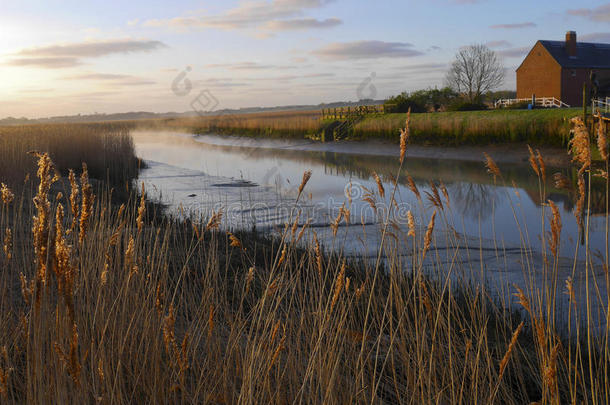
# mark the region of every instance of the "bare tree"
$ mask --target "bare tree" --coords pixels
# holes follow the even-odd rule
[[[446,79],[447,85],[465,96],[469,102],[481,102],[481,96],[485,93],[499,87],[503,83],[504,77],[504,69],[496,53],[483,44],[475,44],[461,49],[456,55],[450,69],[447,74]]]

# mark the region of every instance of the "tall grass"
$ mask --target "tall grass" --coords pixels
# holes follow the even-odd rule
[[[36,169],[35,162],[27,152],[36,151],[48,153],[54,162],[55,167],[65,177],[69,168],[80,168],[83,162],[87,163],[92,177],[109,182],[111,186],[124,186],[126,182],[137,176],[139,160],[135,157],[133,142],[129,134],[129,127],[121,123],[90,124],[54,124],[11,126],[0,126],[0,172],[4,182],[16,187],[23,182],[26,175],[34,176]]]
[[[52,160],[44,153],[37,155],[37,192],[33,201],[3,189],[0,216],[4,247],[0,255],[0,400],[9,403],[360,403],[607,403],[610,398],[608,378],[608,324],[593,315],[592,308],[608,309],[608,296],[599,285],[580,302],[574,287],[579,271],[592,278],[594,259],[586,248],[582,262],[571,252],[558,252],[561,218],[551,203],[540,225],[515,223],[525,233],[527,225],[544,227],[543,252],[533,253],[524,238],[523,271],[527,274],[544,273],[543,282],[499,296],[472,277],[479,270],[464,268],[456,257],[464,246],[458,233],[438,233],[439,224],[449,225],[451,202],[441,186],[432,190],[425,204],[414,182],[412,188],[427,213],[420,227],[411,213],[407,224],[398,223],[397,213],[390,210],[378,221],[382,237],[375,260],[350,261],[337,252],[326,254],[304,217],[297,223],[297,209],[279,237],[267,239],[245,232],[223,233],[221,211],[206,219],[148,221],[144,193],[116,208],[105,193],[93,197],[85,169],[74,174],[68,196],[50,194],[55,177]],[[582,177],[592,175],[586,152],[588,135],[579,126],[573,146]],[[382,197],[396,198],[396,187],[378,180],[378,189],[365,195],[373,209]],[[532,150],[532,164],[542,195],[550,178],[541,156]],[[557,271],[562,253],[574,255],[573,275],[565,282]],[[355,224],[349,200],[332,224],[336,228]],[[569,313],[557,312],[558,292],[570,293]],[[411,135],[408,126],[401,134],[401,161],[408,158],[408,140]],[[489,157],[485,165],[495,181],[502,182],[502,172]],[[305,173],[298,194],[306,192],[307,183],[316,180]],[[588,234],[588,212],[583,205],[583,233]],[[568,324],[569,333],[559,333],[561,320]]]
[[[582,112],[577,109],[549,109],[529,111],[502,110],[486,111],[429,113],[413,114],[411,123],[412,143],[448,146],[473,145],[483,145],[497,143],[528,143],[534,145],[554,146],[559,147],[566,146],[570,136],[570,119]],[[359,139],[387,139],[397,141],[398,137],[397,127],[402,119],[401,114],[387,114],[387,115],[367,118],[355,126],[352,137]]]
[[[152,128],[163,129],[174,129],[185,130],[199,134],[215,133],[220,134],[277,138],[281,137],[294,138],[302,138],[307,134],[317,132],[320,126],[321,111],[314,110],[312,111],[292,111],[238,114],[223,114],[190,118],[167,119],[150,121],[133,121],[139,128],[148,129]]]
[[[582,112],[578,109],[514,110],[475,111],[457,112],[427,113],[412,114],[411,126],[411,143],[444,146],[477,145],[487,145],[497,143],[526,143],[543,146],[566,147],[570,136],[570,119]],[[225,114],[188,118],[129,121],[115,123],[131,128],[152,129],[172,129],[200,134],[219,134],[274,138],[290,138],[301,139],[311,135],[319,135],[327,124],[328,120],[321,120],[321,111],[293,111],[241,114]],[[403,119],[401,114],[386,114],[382,115],[371,115],[355,125],[349,134],[349,139],[362,140],[385,140],[398,143],[399,135],[398,129]]]

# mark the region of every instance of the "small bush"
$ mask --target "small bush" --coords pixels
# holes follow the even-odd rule
[[[517,103],[509,105],[506,107],[505,108],[513,110],[526,109],[528,109],[530,102],[520,102],[518,103]]]
[[[460,101],[458,101],[451,104],[448,109],[450,111],[474,111],[487,110],[488,108],[489,107],[485,104],[481,103],[475,103]]]

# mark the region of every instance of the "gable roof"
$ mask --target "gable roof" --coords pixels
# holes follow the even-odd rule
[[[571,57],[567,54],[564,41],[559,41],[541,40],[539,41],[554,59],[564,68],[581,68],[604,69],[610,69],[610,44],[579,42],[576,43],[577,49],[576,57]]]

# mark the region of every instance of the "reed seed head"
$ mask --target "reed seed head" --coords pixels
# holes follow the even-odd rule
[[[413,215],[411,211],[410,210],[407,212],[408,232],[407,236],[415,237],[416,235],[416,231],[415,220]]]
[[[411,110],[410,106],[407,113],[407,117],[405,123],[405,128],[401,128],[400,145],[400,163],[403,164],[407,148],[408,139],[410,135],[410,126]]]
[[[384,198],[385,196],[385,190],[382,182],[380,178],[376,172],[373,172],[373,178],[374,178],[377,185],[379,194],[381,198]]]
[[[494,177],[494,181],[495,181],[497,177],[501,177],[501,173],[498,167],[494,161],[490,156],[490,155],[485,152],[484,151],[485,162],[485,166],[487,169],[488,173],[492,174]]]
[[[9,204],[14,200],[14,196],[13,192],[9,189],[7,185],[3,183],[1,183],[0,188],[0,193],[1,199],[4,204]]]
[[[507,350],[505,354],[500,363],[498,380],[501,380],[502,378],[515,345],[516,345],[518,337],[525,323],[522,321],[517,328],[513,333],[512,337]]]
[[[435,219],[437,211],[435,210],[432,215],[425,234],[424,240],[424,244],[422,252],[422,261],[424,260],[425,256],[431,245],[432,237],[433,232],[435,224]]]
[[[298,196],[300,196],[304,189],[306,185],[310,179],[312,175],[312,171],[308,170],[303,173],[302,181],[298,189]]]
[[[608,161],[609,159],[607,132],[606,122],[600,119],[598,122],[597,131],[597,143],[598,149],[603,160]]]
[[[591,155],[589,135],[587,128],[581,117],[575,117],[571,119],[573,126],[572,132],[573,136],[569,143],[569,151],[573,157],[573,161],[578,163],[581,165],[580,172],[583,172],[591,166]]]

